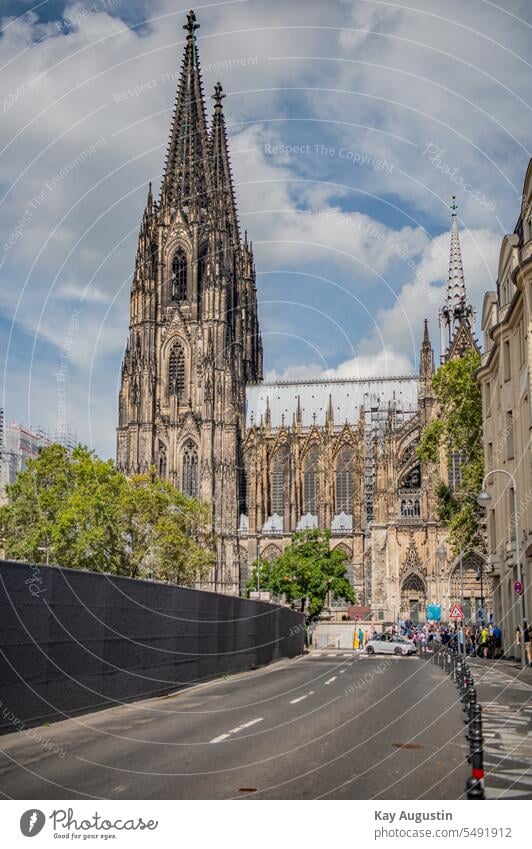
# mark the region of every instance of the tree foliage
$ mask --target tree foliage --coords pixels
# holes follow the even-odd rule
[[[317,617],[324,607],[328,592],[335,598],[343,598],[352,603],[356,602],[356,595],[346,575],[347,552],[339,549],[330,549],[330,531],[311,530],[297,532],[292,535],[292,541],[279,558],[272,562],[261,561],[259,575],[258,570],[259,563],[255,562],[252,577],[248,583],[248,589],[255,589],[259,579],[261,589],[268,589],[275,595],[284,596],[288,603],[299,607],[302,612],[306,612],[308,620]]]
[[[448,525],[450,543],[455,554],[470,547],[484,548],[485,544],[480,524],[483,518],[483,510],[477,505],[476,497],[481,488],[484,470],[481,391],[474,374],[480,365],[480,355],[473,350],[462,357],[444,364],[438,369],[433,378],[433,386],[439,407],[439,416],[425,427],[418,450],[418,456],[423,462],[438,463],[442,450],[447,457],[457,453],[461,458],[461,481],[454,491],[441,479],[435,480],[435,491],[438,501],[438,513],[440,520]]]
[[[178,492],[168,483],[159,479],[153,469],[148,473],[128,478],[116,469],[113,461],[103,461],[86,448],[79,446],[70,454],[58,444],[43,449],[38,455],[7,489],[7,503],[0,508],[0,531],[5,538],[6,556],[35,563],[52,562],[66,567],[100,571],[128,577],[151,577],[187,585],[205,576],[213,559],[213,540],[210,530],[210,512],[207,506]]]

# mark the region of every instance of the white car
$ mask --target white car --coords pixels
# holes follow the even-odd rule
[[[416,646],[412,641],[404,637],[387,633],[383,633],[368,642],[366,646],[366,652],[371,655],[377,653],[381,653],[394,654],[399,656],[408,655],[416,653]]]

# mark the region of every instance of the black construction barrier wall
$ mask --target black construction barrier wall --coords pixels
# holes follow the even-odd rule
[[[16,730],[17,724],[60,718],[77,712],[167,692],[223,674],[240,672],[282,658],[302,654],[304,645],[304,622],[301,614],[281,606],[159,583],[67,569],[0,561],[0,731]]]

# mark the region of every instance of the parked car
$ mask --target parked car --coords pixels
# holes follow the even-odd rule
[[[368,654],[383,653],[399,655],[410,655],[416,652],[415,644],[410,640],[404,637],[387,633],[383,633],[367,642],[366,651]]]

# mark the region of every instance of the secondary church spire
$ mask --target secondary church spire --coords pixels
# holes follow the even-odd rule
[[[448,308],[453,310],[460,307],[466,301],[466,294],[461,251],[457,220],[457,209],[456,198],[453,194],[451,206],[451,231],[450,254],[446,304]]]
[[[222,100],[225,96],[221,83],[218,81],[215,86],[213,98],[215,104],[211,136],[211,143],[212,157],[211,161],[214,197],[217,209],[218,225],[228,229],[230,242],[235,245],[239,244],[239,232],[227,138],[225,122],[222,104]]]
[[[195,31],[199,28],[194,12],[190,11],[187,16],[187,22],[183,28],[187,31],[186,46],[181,68],[180,80],[176,98],[163,177],[161,199],[163,204],[167,203],[182,210],[192,216],[194,210],[199,213],[206,205],[210,189],[209,146],[204,99]]]
[[[467,300],[458,227],[456,198],[453,194],[451,204],[451,233],[449,267],[445,301],[439,315],[441,342],[441,361],[444,362],[451,358],[455,352],[462,355],[465,347],[477,347],[474,338],[474,310]]]

